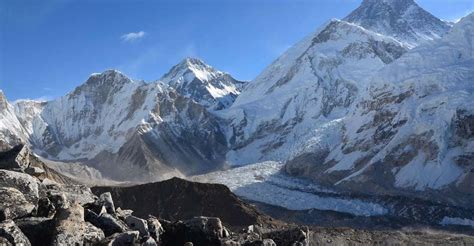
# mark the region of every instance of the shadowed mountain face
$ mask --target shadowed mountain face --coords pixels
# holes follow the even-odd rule
[[[242,201],[229,190],[226,186],[218,184],[209,184],[192,182],[177,178],[173,178],[168,180],[159,182],[127,187],[93,187],[92,190],[95,194],[100,194],[104,192],[111,192],[117,207],[132,209],[136,215],[144,217],[150,214],[169,220],[182,220],[189,219],[197,215],[216,217],[222,218],[223,223],[234,228],[242,228],[251,224],[274,224],[277,222],[272,222],[269,217],[259,212],[252,206]]]

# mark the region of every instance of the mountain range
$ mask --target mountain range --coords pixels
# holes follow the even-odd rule
[[[36,155],[46,162],[81,167],[68,169],[69,174],[94,173],[93,178],[142,183],[177,176],[190,176],[231,167],[269,161],[284,162],[283,170],[290,175],[309,179],[316,184],[343,192],[368,195],[398,195],[421,198],[456,206],[474,209],[474,105],[472,101],[474,89],[474,59],[473,54],[474,14],[469,15],[453,25],[435,17],[410,0],[364,0],[359,7],[342,20],[332,19],[285,52],[252,81],[239,81],[195,58],[187,58],[172,68],[162,78],[150,83],[133,80],[115,69],[93,74],[81,85],[66,95],[48,102],[22,100],[12,103],[0,92],[0,151],[8,150],[20,144],[27,144]]]

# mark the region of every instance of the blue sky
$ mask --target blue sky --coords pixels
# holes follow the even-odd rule
[[[90,74],[112,68],[118,69],[133,78],[151,81],[158,79],[171,67],[187,56],[198,57],[218,69],[229,72],[238,79],[251,80],[285,50],[331,18],[342,18],[359,5],[362,0],[188,0],[149,1],[75,0],[2,0],[0,6],[0,87],[11,101],[22,98],[39,99],[51,99],[64,95],[85,81]],[[438,17],[447,20],[455,20],[473,10],[473,0],[417,0],[418,4]]]

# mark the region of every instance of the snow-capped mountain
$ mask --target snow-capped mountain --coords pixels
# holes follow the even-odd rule
[[[219,71],[201,61],[201,60],[194,58],[186,58],[174,67],[159,80],[166,84],[167,84],[173,88],[179,93],[184,96],[192,99],[198,103],[212,110],[220,110],[229,107],[234,101],[246,84],[246,82],[235,80],[232,76],[227,73]]]
[[[474,167],[474,55],[473,48],[474,26],[474,13],[460,20],[442,39],[415,48],[384,68],[371,78],[370,87],[353,108],[352,113],[344,119],[343,141],[332,150],[315,150],[300,155],[287,163],[286,170],[291,173],[310,177],[320,183],[358,192],[373,194],[399,194],[414,193],[418,196],[472,208],[473,201],[474,179],[473,173]]]
[[[23,143],[26,139],[26,135],[23,127],[22,126],[15,113],[14,108],[7,100],[2,90],[0,90],[0,151],[4,151],[10,149],[18,144]]]
[[[406,50],[401,43],[392,38],[378,34],[351,23],[334,19],[296,45],[281,56],[253,81],[247,87],[237,99],[233,106],[221,114],[231,120],[229,132],[229,139],[232,150],[228,154],[228,158],[231,163],[240,164],[252,163],[265,160],[283,160],[289,156],[293,149],[301,145],[306,145],[312,135],[320,135],[321,130],[325,127],[338,127],[339,123],[335,121],[329,125],[325,124],[340,118],[347,114],[349,107],[358,95],[360,89],[365,87],[369,75],[401,56]],[[338,136],[327,136],[329,142]]]
[[[343,20],[351,22],[378,33],[393,37],[402,42],[411,48],[416,46],[425,41],[439,38],[449,30],[450,24],[439,19],[416,4],[414,0],[364,0],[361,5]]]
[[[140,181],[155,179],[171,175],[180,175],[215,168],[222,163],[222,153],[225,149],[225,140],[216,118],[207,112],[206,108],[179,94],[173,89],[160,83],[147,84],[140,81],[134,81],[118,71],[111,70],[98,74],[94,74],[83,84],[67,95],[53,101],[41,104],[29,101],[17,102],[16,109],[19,120],[18,125],[24,125],[29,135],[28,140],[37,154],[49,159],[72,162],[81,162],[102,171],[105,177],[116,179]]]

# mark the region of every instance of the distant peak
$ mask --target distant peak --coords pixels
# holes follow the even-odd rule
[[[393,37],[410,47],[414,47],[424,41],[436,39],[441,37],[449,30],[450,26],[422,8],[413,0],[364,0],[360,6],[349,14],[344,20],[361,26],[367,29],[375,32]]]
[[[1,89],[0,92],[0,109],[1,109],[5,108],[8,102],[4,93]]]
[[[391,6],[396,6],[409,5],[416,4],[414,0],[364,0],[362,4],[387,4]]]
[[[100,73],[92,73],[85,83],[76,88],[73,92],[74,95],[81,92],[86,88],[94,88],[94,90],[97,88],[112,88],[116,87],[117,88],[122,87],[127,84],[134,83],[131,79],[119,71],[114,69],[110,69]]]
[[[201,60],[202,59],[192,57],[188,57],[184,59],[183,59],[180,64],[194,65],[205,66],[209,66]]]

